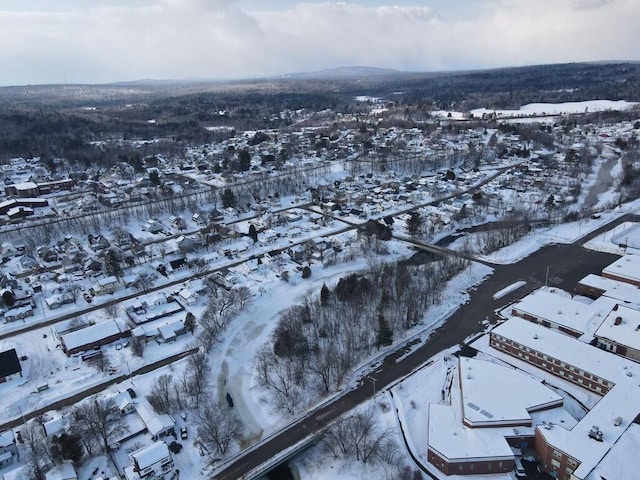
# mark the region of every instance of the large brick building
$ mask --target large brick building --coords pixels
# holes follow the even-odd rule
[[[640,365],[592,346],[570,337],[519,318],[512,318],[493,330],[490,335],[490,346],[508,356],[535,367],[546,373],[601,396],[593,408],[572,428],[552,422],[537,426],[535,432],[535,447],[543,468],[553,477],[563,480],[580,480],[587,479],[636,421],[640,412],[638,401],[640,397]]]

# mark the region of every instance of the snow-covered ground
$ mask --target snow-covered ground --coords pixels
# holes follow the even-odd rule
[[[530,116],[553,115],[575,114],[579,113],[592,112],[611,110],[623,110],[628,109],[636,105],[636,103],[621,100],[617,101],[605,100],[591,100],[589,101],[560,103],[556,104],[550,103],[534,103],[521,106],[519,110],[495,110],[483,108],[475,109],[470,112],[475,116],[480,118],[484,114],[490,114],[494,113],[499,117],[525,117]]]

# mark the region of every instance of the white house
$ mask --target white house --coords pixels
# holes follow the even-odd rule
[[[45,480],[78,480],[78,477],[74,467],[71,463],[65,463],[58,465],[45,474]]]
[[[149,480],[169,478],[169,476],[174,470],[174,464],[173,459],[166,444],[160,440],[154,443],[130,454],[131,466],[124,469],[126,480],[141,480],[139,479]]]
[[[7,430],[7,431],[0,433],[0,469],[6,466],[18,462],[18,453],[15,438],[13,433],[11,430]]]
[[[114,276],[111,276],[99,279],[92,287],[96,295],[111,294],[117,289],[119,284],[118,279]]]
[[[148,432],[155,441],[166,437],[175,434],[175,422],[171,416],[166,414],[158,415],[150,404],[146,400],[142,399],[140,402],[136,404],[136,411],[146,426]]]

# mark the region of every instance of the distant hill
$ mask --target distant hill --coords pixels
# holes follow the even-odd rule
[[[365,66],[347,66],[345,67],[339,67],[317,71],[309,72],[303,72],[283,75],[284,78],[305,79],[340,79],[364,77],[399,75],[403,74],[403,72],[394,69]]]

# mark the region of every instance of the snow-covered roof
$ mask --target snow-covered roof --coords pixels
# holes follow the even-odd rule
[[[637,399],[640,395],[640,365],[624,358],[604,351],[563,334],[519,318],[512,318],[496,328],[491,332],[515,341],[520,344],[569,364],[580,370],[585,371],[614,383],[613,387],[576,426],[570,430],[558,425],[537,428],[547,443],[564,452],[581,463],[574,472],[575,478],[584,479],[590,473],[633,421],[638,413]],[[602,433],[602,441],[596,441],[588,436],[593,426],[597,426]]]
[[[93,343],[122,332],[116,321],[111,319],[85,328],[62,335],[61,338],[67,350],[69,350]]]
[[[628,254],[617,260],[607,267],[602,270],[603,275],[611,275],[634,282],[640,282],[640,256]]]
[[[13,433],[10,429],[6,431],[0,433],[0,448],[5,447],[14,443],[15,442],[15,438]]]
[[[622,305],[618,305],[616,310],[611,311],[595,334],[598,337],[610,340],[618,344],[632,348],[636,350],[640,350],[640,311],[635,310]]]
[[[512,424],[521,423],[526,426],[531,424],[530,412],[561,405],[562,397],[545,386],[538,380],[518,370],[490,362],[462,357],[459,362],[460,376],[462,395],[462,405],[465,423],[471,426],[498,426],[502,424]],[[495,394],[500,391],[500,395]]]
[[[568,336],[517,317],[514,317],[495,328],[492,332],[513,340],[527,347],[560,360],[577,368],[608,380],[614,383],[628,382],[628,373],[640,379],[640,365],[617,355],[604,351]]]
[[[12,185],[15,189],[19,191],[22,190],[36,189],[38,187],[36,183],[29,181],[26,182],[16,183]]]
[[[71,330],[75,330],[77,329],[84,328],[89,325],[89,321],[85,315],[76,316],[71,319],[61,321],[56,323],[53,327],[57,336],[60,336]]]
[[[142,470],[162,460],[163,459],[171,456],[167,446],[163,441],[159,441],[130,454],[131,458],[136,461],[140,470]]]
[[[451,461],[472,461],[476,459],[483,459],[510,460],[514,458],[513,452],[499,429],[483,428],[469,428],[463,425],[460,419],[456,418],[455,407],[447,405],[429,404],[429,426],[428,447]]]
[[[630,284],[612,279],[593,274],[589,274],[578,282],[583,285],[601,290],[605,292],[603,295],[611,298],[640,305],[640,289]]]
[[[631,424],[627,430],[590,474],[587,476],[587,480],[616,479],[627,479],[636,478],[638,467],[637,462],[629,460],[637,458],[638,450],[638,445],[640,445],[640,427],[636,424]]]
[[[128,405],[133,403],[132,399],[128,391],[122,391],[113,396],[112,398],[114,402],[118,409],[123,410]]]
[[[144,422],[150,435],[153,437],[164,431],[167,431],[175,427],[175,423],[170,415],[166,414],[162,414],[153,418],[148,422]]]
[[[97,284],[102,287],[107,286],[114,284],[117,284],[118,282],[117,278],[114,276],[108,276],[110,277],[101,278],[97,280]]]
[[[185,288],[181,290],[180,289],[179,296],[182,298],[186,300],[190,299],[190,298],[195,296],[195,292],[189,288]]]
[[[71,463],[64,463],[59,465],[58,465],[45,474],[45,480],[77,480],[78,477],[74,467]]]
[[[584,333],[587,329],[588,320],[593,316],[593,311],[589,305],[576,301],[569,297],[567,297],[541,289],[539,289],[512,306],[514,308],[540,319],[544,319],[559,325],[565,326],[577,332]]]
[[[59,435],[65,431],[68,425],[67,419],[64,417],[59,415],[54,418],[43,423],[43,428],[47,436]]]
[[[150,404],[146,400],[142,399],[136,406],[136,411],[147,427],[149,433],[154,436],[165,430],[175,427],[175,423],[170,415],[164,414],[158,415]]]

